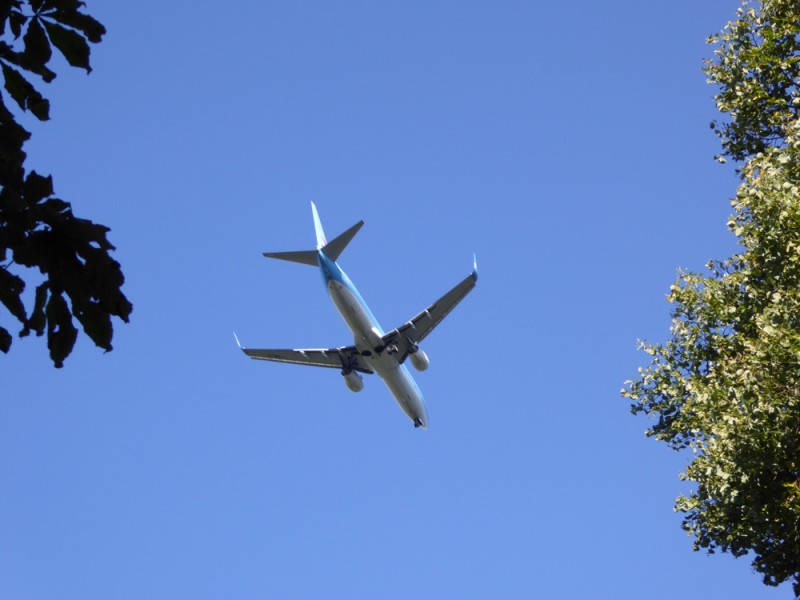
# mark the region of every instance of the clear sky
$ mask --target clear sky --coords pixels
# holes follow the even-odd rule
[[[716,114],[701,62],[711,52],[704,39],[733,17],[738,0],[522,2],[189,2],[91,2],[87,7],[110,31],[92,53],[93,74],[64,70],[50,88],[52,122],[34,127],[28,166],[54,175],[57,194],[74,203],[75,214],[109,225],[134,309],[131,325],[116,324],[115,350],[107,355],[82,338],[61,371],[50,366],[44,339],[16,339],[10,355],[0,357],[0,597],[9,599],[426,598],[788,598],[791,590],[765,588],[744,559],[694,553],[671,503],[689,488],[676,476],[688,458],[644,437],[647,420],[630,416],[618,390],[648,358],[636,350],[636,339],[665,340],[670,320],[665,295],[679,267],[701,270],[708,259],[728,257],[735,244],[725,225],[736,183],[733,167],[714,163],[719,147],[708,125]],[[375,376],[355,395],[334,371],[251,361],[236,348],[232,331],[252,347],[322,347],[352,342],[313,268],[263,259],[261,252],[306,249],[315,244],[309,201],[315,201],[330,237],[362,219],[367,223],[339,260],[386,329],[393,328],[429,304],[468,273],[476,251],[481,275],[477,288],[424,343],[432,368],[415,376],[426,397],[431,427],[416,431]]]

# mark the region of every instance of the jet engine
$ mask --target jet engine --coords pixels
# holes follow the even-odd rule
[[[354,392],[360,392],[364,386],[363,379],[357,372],[353,371],[345,372],[343,370],[342,374],[344,378],[346,384],[349,389]]]
[[[425,352],[419,349],[418,349],[408,355],[412,364],[417,371],[422,371],[426,370],[429,366],[429,360]]]

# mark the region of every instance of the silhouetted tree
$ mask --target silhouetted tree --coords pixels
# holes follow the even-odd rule
[[[31,81],[51,82],[57,75],[48,66],[55,47],[70,65],[91,72],[89,43],[99,43],[106,31],[102,24],[81,10],[84,3],[77,0],[0,0],[0,63],[5,93],[0,92],[0,302],[21,325],[21,338],[34,332],[39,336],[46,334],[50,356],[56,367],[60,367],[73,348],[78,332],[73,322],[73,316],[96,345],[108,351],[112,349],[112,315],[128,322],[132,306],[120,289],[124,281],[120,266],[109,254],[115,247],[106,239],[109,228],[75,216],[69,203],[54,196],[52,177],[26,170],[24,145],[31,135],[17,121],[9,106],[9,100],[41,121],[49,120],[49,102]],[[35,289],[30,310],[26,308],[23,298],[25,283],[20,275],[33,276],[32,269],[38,269],[43,277]],[[0,351],[9,352],[13,336],[0,325]]]

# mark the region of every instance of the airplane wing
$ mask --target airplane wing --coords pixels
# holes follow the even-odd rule
[[[254,359],[340,369],[342,370],[351,369],[363,373],[370,374],[374,372],[372,368],[366,364],[355,346],[342,347],[329,349],[253,349],[242,347],[237,338],[237,343],[244,353]]]
[[[384,335],[382,339],[386,347],[396,351],[400,356],[400,363],[406,359],[411,350],[427,336],[475,286],[478,277],[476,261],[473,266],[473,272],[438,300],[398,328]]]

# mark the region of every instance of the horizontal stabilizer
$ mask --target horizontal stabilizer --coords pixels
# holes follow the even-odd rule
[[[322,247],[322,250],[329,259],[336,261],[346,247],[355,235],[364,224],[363,219],[356,224]]]
[[[318,259],[318,252],[315,250],[308,251],[278,252],[264,252],[262,256],[283,260],[305,264],[312,266],[319,266]]]

